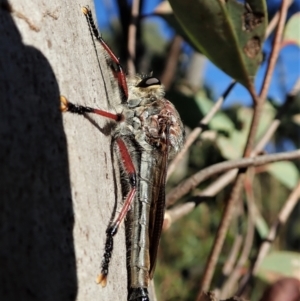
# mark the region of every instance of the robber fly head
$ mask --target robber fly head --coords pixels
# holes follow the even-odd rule
[[[149,88],[153,87],[152,88],[156,86],[161,86],[161,84],[160,80],[156,78],[151,76],[152,77],[146,77],[141,80],[136,86],[136,87],[145,88]]]
[[[159,80],[151,75],[147,76],[136,75],[136,76],[128,78],[128,88],[129,92],[127,104],[131,107],[133,107],[141,105],[145,105],[153,102],[157,100],[162,98],[165,94],[163,86]]]

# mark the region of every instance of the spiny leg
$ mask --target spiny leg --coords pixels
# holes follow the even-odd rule
[[[101,274],[97,278],[97,283],[102,285],[103,287],[106,286],[108,272],[110,260],[112,255],[113,247],[113,238],[117,232],[120,225],[129,210],[136,193],[136,171],[132,161],[128,150],[124,142],[121,138],[117,138],[116,143],[123,163],[124,169],[128,177],[131,188],[129,192],[118,216],[116,220],[110,225],[106,231],[106,236],[105,251],[101,265]]]
[[[121,223],[124,219],[131,205],[136,193],[136,171],[132,161],[128,150],[124,142],[121,138],[117,138],[116,142],[124,167],[124,169],[127,174],[131,188],[128,194],[121,210],[116,220],[107,228],[106,233],[105,251],[103,257],[101,265],[101,274],[97,278],[97,283],[102,285],[103,287],[106,286],[109,265],[113,250],[113,238],[117,232],[119,227]],[[115,114],[101,110],[95,109],[89,107],[78,105],[72,104],[63,96],[60,97],[61,103],[61,112],[69,112],[78,114],[83,115],[86,113],[93,113],[112,119],[116,121],[122,121],[123,115],[119,114]]]
[[[120,114],[116,114],[112,113],[102,110],[89,107],[86,106],[76,105],[68,101],[66,97],[62,96],[60,96],[60,110],[63,112],[68,112],[83,115],[86,113],[92,113],[111,119],[117,121],[117,122],[122,120],[124,115]]]
[[[117,71],[113,69],[114,74],[118,81],[119,85],[120,88],[123,93],[126,101],[128,97],[128,88],[126,80],[126,76],[121,65],[119,60],[115,55],[109,46],[108,46],[99,33],[98,29],[96,27],[92,14],[91,10],[86,6],[85,6],[81,8],[84,15],[85,15],[88,23],[95,38],[102,46],[108,54],[110,57],[112,61],[116,66]]]

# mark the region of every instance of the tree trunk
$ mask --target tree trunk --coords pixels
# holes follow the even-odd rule
[[[107,286],[103,289],[94,282],[99,273],[104,247],[106,227],[121,198],[117,160],[113,155],[110,135],[111,125],[101,117],[96,117],[91,121],[81,116],[68,113],[62,115],[59,110],[59,96],[64,94],[71,102],[105,109],[119,102],[118,96],[108,100],[106,95],[113,95],[109,79],[110,75],[102,53],[98,53],[98,61],[85,17],[81,12],[81,4],[88,4],[93,9],[92,1],[88,0],[84,3],[78,0],[69,1],[21,0],[11,1],[11,8],[5,0],[0,0],[0,104],[0,235],[0,299],[8,301],[23,300],[85,300],[127,300],[126,251],[124,225],[115,238],[115,244]]]

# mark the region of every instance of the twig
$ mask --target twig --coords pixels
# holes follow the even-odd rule
[[[221,107],[225,99],[228,95],[236,83],[236,81],[232,81],[226,90],[223,94],[217,101],[211,109],[209,113],[199,122],[199,126],[194,129],[189,135],[187,138],[185,143],[182,149],[170,164],[168,169],[167,178],[168,179],[184,156],[192,144],[197,138],[203,130],[204,126],[208,124],[213,117]]]
[[[280,12],[277,29],[275,35],[273,43],[272,48],[268,62],[268,66],[261,89],[260,94],[260,98],[265,99],[268,91],[271,79],[275,66],[278,56],[279,52],[281,48],[281,43],[284,26],[286,20],[287,14],[288,9],[290,4],[290,0],[282,0],[281,9],[280,7]]]
[[[269,23],[265,34],[265,38],[266,40],[269,35],[270,35],[277,25],[279,20],[279,14],[281,13],[277,12],[276,13],[273,17],[271,21]],[[293,0],[288,0],[288,7],[290,7],[290,6],[293,2]]]
[[[242,231],[241,222],[245,220],[245,213],[242,202],[241,204],[240,202],[238,207],[235,211],[236,217],[235,219],[237,224],[235,236],[233,244],[222,270],[222,274],[219,278],[217,285],[213,292],[215,293],[216,297],[221,298],[220,296],[221,292],[220,287],[222,287],[225,281],[229,278],[236,263],[236,259],[237,259],[240,253],[240,249],[242,248],[242,245],[244,238]]]
[[[135,68],[136,50],[136,42],[137,22],[139,14],[139,9],[140,1],[138,0],[133,0],[132,4],[131,17],[131,21],[129,25],[128,32],[128,54],[129,54],[127,62],[127,67],[130,72],[130,74],[135,74],[136,71]]]
[[[297,203],[300,199],[300,182],[299,182],[288,198],[284,206],[278,215],[278,217],[271,227],[268,235],[266,239],[263,243],[259,251],[258,257],[256,262],[254,266],[253,273],[256,273],[258,268],[266,254],[267,254],[272,242],[274,241],[278,233],[279,228],[286,223],[287,220]]]
[[[178,58],[180,54],[181,50],[181,45],[183,40],[181,36],[177,35],[176,35],[173,40],[171,44],[169,53],[166,64],[164,68],[164,71],[161,77],[161,81],[164,86],[166,91],[168,90],[171,84],[174,77],[178,63]]]
[[[242,245],[243,239],[243,235],[240,233],[238,233],[235,238],[235,240],[232,248],[227,260],[224,265],[222,272],[225,277],[228,277],[232,271],[234,267],[237,256],[238,258],[239,251]]]
[[[208,167],[198,172],[186,180],[170,191],[167,195],[166,200],[167,206],[171,205],[177,200],[189,192],[197,186],[203,181],[207,179],[213,175],[232,169],[239,168],[246,168],[250,166],[254,166],[253,167],[278,161],[288,160],[292,160],[300,158],[300,149],[295,151],[285,152],[274,154],[269,154],[256,157],[244,158],[218,163]]]
[[[230,272],[230,276],[223,286],[221,292],[220,298],[224,298],[230,293],[231,293],[238,280],[241,276],[241,271],[249,257],[249,254],[251,250],[253,242],[255,225],[254,222],[254,209],[252,205],[255,203],[253,192],[253,185],[247,185],[245,182],[245,188],[246,196],[248,211],[248,222],[246,236],[244,242],[242,251],[239,259],[234,269]],[[253,169],[250,169],[246,181],[252,184],[254,176]]]
[[[199,89],[203,84],[203,72],[200,71],[203,70],[206,59],[204,55],[198,52],[194,51],[190,57],[189,60],[189,65],[187,69],[186,67],[185,75],[183,80],[187,85],[190,91],[193,93],[199,90]]]
[[[210,285],[217,262],[222,248],[229,225],[231,221],[231,217],[234,211],[235,207],[233,201],[237,200],[240,194],[241,189],[243,185],[243,177],[238,176],[236,180],[235,184],[232,190],[229,205],[225,206],[223,214],[223,218],[222,218],[217,231],[213,245],[213,247],[209,255],[205,268],[203,277],[201,281],[198,297],[201,294],[202,290],[205,291],[209,289]]]
[[[202,292],[200,296],[199,301],[247,301],[246,299],[235,296],[232,297],[225,300],[221,300],[215,296],[216,295],[212,292]]]
[[[257,272],[258,268],[265,257],[269,251],[272,243],[275,239],[278,233],[281,226],[285,224],[291,213],[299,201],[300,199],[300,181],[298,183],[289,196],[283,207],[279,213],[277,218],[275,222],[273,222],[268,235],[261,245],[258,252],[256,260],[252,268],[248,273],[248,274],[244,276],[239,289],[238,294],[239,296],[243,292],[246,286],[252,275],[253,275]]]

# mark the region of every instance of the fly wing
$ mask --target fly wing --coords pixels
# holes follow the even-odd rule
[[[149,235],[150,246],[149,250],[150,260],[150,266],[149,275],[152,280],[155,268],[157,253],[163,225],[165,208],[165,187],[167,167],[168,155],[167,149],[165,152],[156,155],[157,162],[156,169],[155,173],[153,178],[152,195],[153,196],[150,210]]]

